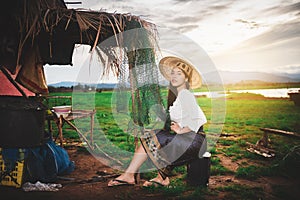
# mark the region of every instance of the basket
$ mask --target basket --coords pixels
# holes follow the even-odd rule
[[[0,175],[1,173],[0,180],[0,185],[6,186],[10,186],[14,187],[19,188],[22,186],[24,164],[24,160],[16,162],[16,165],[13,171],[11,171],[8,175],[7,171],[6,166],[3,159],[2,155],[2,151],[0,147]],[[23,150],[20,149],[20,153],[24,153]]]

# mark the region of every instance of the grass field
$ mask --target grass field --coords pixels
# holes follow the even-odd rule
[[[285,98],[266,98],[260,95],[252,94],[237,94],[233,93],[226,97],[226,110],[222,133],[227,133],[231,137],[219,137],[215,147],[211,149],[212,157],[211,175],[223,175],[230,174],[236,177],[252,180],[256,179],[262,176],[270,176],[279,175],[299,178],[300,143],[299,139],[294,139],[279,135],[270,135],[270,147],[275,150],[276,154],[274,158],[268,159],[253,153],[247,152],[247,141],[254,144],[262,137],[263,133],[259,128],[273,128],[300,133],[300,107],[295,106],[293,102]],[[134,138],[130,131],[126,129],[130,122],[130,118],[127,113],[119,116],[114,116],[112,100],[112,92],[108,91],[100,93],[79,93],[75,94],[67,93],[56,93],[51,95],[73,96],[73,104],[83,109],[96,109],[96,117],[94,141],[99,147],[112,155],[125,164],[129,162],[134,148]],[[181,180],[186,176],[186,171],[184,167],[179,167],[174,170],[174,174],[177,174],[176,178],[172,180],[172,184],[176,189],[166,188],[162,191],[172,195],[180,194],[183,191],[189,190],[187,186],[183,185]],[[261,197],[262,193],[259,187],[251,192],[247,190],[247,186],[233,185],[230,187],[222,187],[217,189],[220,191],[233,191],[237,192],[240,198],[249,199]],[[210,98],[201,97],[196,99],[207,117],[208,123],[205,127],[205,131],[209,134],[209,127],[211,122],[212,106],[213,104]],[[239,167],[235,172],[221,165],[219,154],[229,158],[234,162],[239,163]],[[208,195],[214,195],[209,191],[201,188],[186,196],[191,198],[196,197],[204,192]],[[64,131],[64,136],[70,138],[79,138],[76,132],[68,130],[66,125]],[[88,121],[83,120],[75,123],[82,129],[87,129]],[[146,177],[154,176],[151,171],[142,175]],[[114,161],[109,160],[110,164],[114,164]],[[163,92],[163,98],[165,98],[165,92]],[[98,155],[102,152],[96,152]]]

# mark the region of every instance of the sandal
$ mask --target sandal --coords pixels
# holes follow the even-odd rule
[[[143,187],[148,187],[152,186],[159,187],[166,187],[169,185],[166,185],[160,182],[156,181],[152,179],[148,181],[146,181],[143,185]]]
[[[113,179],[108,183],[108,187],[119,186],[133,186],[136,184],[128,182],[123,180]],[[114,182],[116,183],[113,183]]]

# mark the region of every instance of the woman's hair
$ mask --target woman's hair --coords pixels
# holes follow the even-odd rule
[[[171,82],[169,85],[167,101],[167,111],[168,115],[166,120],[164,128],[168,130],[170,130],[170,121],[171,123],[170,117],[168,112],[170,107],[171,106],[172,106],[177,97],[178,93],[177,88],[173,86],[172,86]],[[189,82],[184,83],[186,84],[186,88],[189,89],[190,89],[190,87]],[[182,70],[180,70],[184,73],[185,77],[187,77],[187,74]]]
[[[168,111],[171,105],[172,106],[177,97],[178,93],[176,87],[172,86],[170,82],[169,86],[167,100],[167,107]]]

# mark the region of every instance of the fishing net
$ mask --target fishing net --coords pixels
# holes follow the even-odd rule
[[[153,49],[148,48],[146,49],[135,50],[127,53],[125,58],[120,68],[120,73],[118,77],[118,85],[115,91],[116,101],[116,112],[128,114],[130,119],[126,128],[127,133],[135,136],[135,145],[140,135],[143,134],[145,128],[153,129],[158,122],[163,122],[165,118],[165,110],[163,103],[161,92],[161,87],[159,83],[159,71],[155,59],[155,55]]]
[[[148,127],[158,118],[164,119],[165,108],[164,110],[161,94],[161,88],[159,81],[160,73],[156,61],[157,57],[156,56],[159,49],[156,45],[156,38],[153,29],[137,28],[132,28],[139,26],[136,24],[127,26],[128,31],[117,35],[119,48],[109,48],[110,50],[109,57],[117,58],[115,62],[111,62],[114,66],[109,69],[113,69],[118,78],[117,90],[115,90],[116,100],[116,112],[125,112],[129,111],[131,119],[131,123],[128,128],[128,130],[135,130],[132,132],[140,132],[143,128]],[[111,46],[107,44],[102,44],[99,49],[107,54],[107,48]],[[130,100],[128,103],[128,97],[129,96]]]

